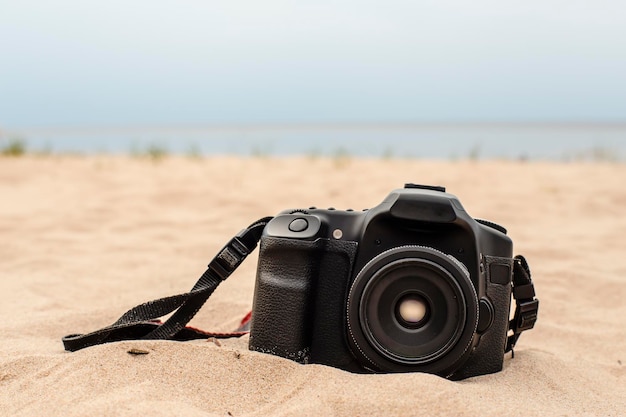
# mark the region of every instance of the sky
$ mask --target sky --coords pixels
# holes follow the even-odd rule
[[[618,0],[434,1],[367,1],[203,0],[137,0],[89,2],[83,0],[21,1],[0,0],[0,127],[247,124],[316,123],[525,122],[626,122],[626,4]]]

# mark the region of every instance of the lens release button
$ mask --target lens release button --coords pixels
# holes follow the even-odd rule
[[[307,220],[303,218],[299,218],[295,219],[290,223],[288,227],[290,231],[295,232],[302,232],[306,230],[309,226],[309,224]]]
[[[493,322],[494,316],[494,309],[490,301],[482,297],[479,304],[479,320],[477,328],[477,333],[481,334],[487,331],[491,326]]]

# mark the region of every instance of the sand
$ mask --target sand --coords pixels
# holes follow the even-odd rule
[[[171,156],[160,160],[113,156],[0,158],[0,315],[0,416],[244,416],[248,415],[431,416],[615,416],[626,415],[626,190],[626,164],[605,164],[493,161],[444,161],[295,158],[288,159],[217,157],[198,159]],[[140,302],[188,290],[217,250],[233,235],[253,220],[289,208],[315,206],[359,209],[377,205],[389,191],[407,182],[442,184],[459,197],[470,214],[506,225],[517,251],[528,257],[542,306],[536,328],[522,335],[513,360],[507,355],[502,373],[453,382],[428,374],[358,375],[319,365],[300,365],[281,358],[248,351],[246,338],[222,341],[220,345],[204,340],[183,343],[163,341],[114,343],[70,353],[64,351],[60,339],[65,334],[95,330],[113,322],[121,313]],[[208,330],[229,331],[251,307],[257,258],[252,255],[236,274],[222,284],[191,324]],[[150,352],[137,357],[126,353],[133,347]]]

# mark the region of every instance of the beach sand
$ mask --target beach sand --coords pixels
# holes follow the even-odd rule
[[[626,164],[491,161],[428,161],[393,159],[220,157],[200,158],[166,157],[160,160],[117,156],[29,156],[0,159],[0,317],[0,416],[244,416],[248,415],[433,416],[618,416],[626,414]],[[202,340],[184,343],[161,341],[116,343],[69,353],[64,351],[60,339],[66,334],[91,331],[112,323],[128,308],[148,300],[187,291],[223,244],[252,220],[290,208],[315,206],[360,209],[375,206],[392,190],[407,182],[445,185],[474,217],[489,219],[507,227],[517,252],[528,257],[541,305],[537,328],[522,335],[513,358],[507,354],[503,372],[454,382],[426,374],[358,375],[319,365],[305,365],[247,350],[247,338],[224,340],[219,344]],[[252,255],[233,276],[221,285],[191,324],[213,331],[231,331],[251,308],[257,259]],[[126,353],[134,347],[150,354],[137,356]]]

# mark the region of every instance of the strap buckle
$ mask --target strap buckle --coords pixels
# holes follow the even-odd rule
[[[241,264],[249,254],[251,252],[239,238],[244,233],[241,233],[232,239],[228,243],[211,262],[207,267],[222,280],[224,280],[230,276]]]
[[[524,331],[529,330],[533,328],[537,320],[538,312],[539,300],[535,299],[534,300],[523,302],[518,303],[512,329],[515,334],[520,333]]]

